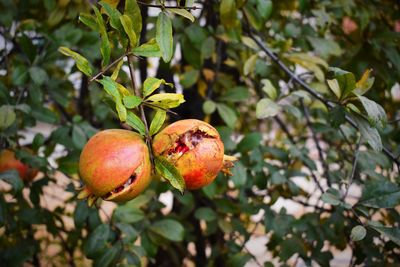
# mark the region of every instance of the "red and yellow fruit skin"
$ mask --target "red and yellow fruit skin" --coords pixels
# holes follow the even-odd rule
[[[14,169],[18,171],[19,175],[24,182],[29,182],[33,180],[38,173],[38,170],[32,168],[26,164],[25,164],[15,157],[15,153],[13,151],[6,149],[7,150],[2,150],[0,153],[0,172],[2,172]]]
[[[187,189],[192,190],[199,189],[213,182],[216,177],[223,167],[224,151],[224,146],[216,129],[207,123],[199,120],[191,119],[181,120],[171,124],[156,135],[153,140],[153,151],[156,156],[163,156],[173,164],[184,178]],[[167,152],[174,148],[176,140],[187,132],[199,130],[212,137],[210,138],[204,138],[195,146],[177,158],[169,156]]]
[[[106,199],[118,202],[132,199],[145,190],[151,181],[151,166],[148,148],[140,136],[134,132],[120,129],[110,129],[99,132],[90,139],[83,149],[80,157],[79,166],[80,175],[86,186],[86,190],[88,190],[94,195],[98,197],[102,197],[127,181],[132,174],[136,173],[136,179],[129,187],[126,191]]]

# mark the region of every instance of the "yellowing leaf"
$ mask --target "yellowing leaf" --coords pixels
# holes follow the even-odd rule
[[[151,96],[147,98],[146,102],[151,102],[152,104],[160,107],[169,109],[170,108],[174,108],[185,102],[183,94],[167,93],[159,93],[161,94],[156,94]]]
[[[243,71],[245,76],[249,75],[252,71],[253,73],[256,63],[256,59],[257,61],[258,56],[259,55],[255,54],[253,55],[247,59],[244,65],[244,67]]]
[[[152,77],[148,77],[144,82],[143,87],[143,96],[146,97],[151,94],[163,84],[169,85],[169,86],[173,87],[173,84],[169,83],[165,83],[167,82],[163,79],[160,79]]]
[[[75,61],[78,69],[88,76],[91,76],[93,71],[87,59],[82,56],[78,53],[73,51],[66,47],[61,47],[57,50],[61,53],[67,56],[72,57]]]
[[[116,80],[119,74],[119,72],[124,62],[122,59],[121,61],[119,61],[111,76],[112,79],[115,80]]]
[[[133,23],[128,15],[122,15],[120,18],[121,23],[124,29],[126,34],[127,34],[130,41],[131,46],[134,47],[136,46],[138,39],[135,32],[133,28]]]
[[[374,77],[370,77],[370,73],[372,72],[372,69],[367,69],[364,73],[359,81],[357,81],[356,86],[355,93],[359,95],[362,95],[366,93],[372,86],[374,82]]]

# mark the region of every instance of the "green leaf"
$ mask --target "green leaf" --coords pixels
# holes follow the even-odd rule
[[[0,179],[9,184],[12,186],[13,193],[16,194],[22,191],[22,190],[24,186],[22,180],[19,175],[18,171],[14,169],[10,170],[9,170],[2,172],[0,172]]]
[[[204,207],[200,207],[202,208],[197,209],[194,215],[198,220],[203,220],[208,222],[213,221],[217,219],[217,215],[215,211],[210,208]]]
[[[394,208],[400,204],[400,187],[396,184],[386,180],[373,180],[368,182],[367,182],[365,187],[363,191],[363,195],[358,204],[368,207],[373,208]]]
[[[339,45],[335,42],[331,40],[323,38],[318,38],[309,36],[307,39],[310,43],[314,49],[321,57],[326,58],[327,58],[331,56],[340,56],[343,52]]]
[[[236,13],[236,1],[234,0],[222,0],[220,4],[220,10],[219,8],[220,18],[222,23],[225,27],[229,28],[233,27],[237,24]]]
[[[207,59],[212,57],[212,56],[215,51],[216,44],[215,39],[211,36],[210,36],[205,40],[204,40],[201,46],[201,54],[203,58],[203,59]]]
[[[142,18],[140,10],[140,8],[138,5],[136,0],[126,0],[125,3],[125,5],[124,14],[128,15],[131,21],[134,22],[133,27],[136,36],[140,36],[141,35],[142,27]]]
[[[225,104],[219,103],[217,105],[217,110],[220,116],[224,121],[230,128],[234,128],[237,120],[237,116],[234,110],[230,107]]]
[[[386,114],[384,110],[380,105],[373,101],[363,96],[359,95],[358,94],[358,99],[359,99],[368,115],[368,119],[372,127],[376,127],[382,129],[386,126],[387,120]]]
[[[113,214],[113,219],[114,219],[119,222],[130,224],[132,224],[141,221],[145,218],[145,215],[143,211],[139,208],[134,205],[133,206],[131,202],[127,202],[126,204],[118,206],[115,210]]]
[[[104,267],[113,266],[111,265],[113,262],[122,251],[123,249],[121,242],[116,242],[111,248],[107,248],[104,253],[102,253],[99,257],[95,259],[93,267]]]
[[[332,92],[334,93],[338,100],[339,99],[341,98],[341,89],[340,89],[338,80],[334,79],[330,80],[327,80],[327,83]]]
[[[250,24],[253,28],[259,31],[261,29],[263,21],[262,22],[262,18],[259,13],[253,6],[250,2],[247,2],[244,7],[243,9],[244,13]]]
[[[352,228],[350,238],[354,241],[359,241],[363,239],[366,235],[366,230],[363,226],[359,225]]]
[[[268,19],[272,13],[273,7],[273,2],[270,0],[258,0],[257,3],[257,9],[263,19]]]
[[[339,128],[341,124],[345,123],[345,118],[346,114],[345,110],[342,106],[338,105],[334,107],[329,111],[329,121],[332,127],[337,128]]]
[[[142,103],[142,99],[140,97],[132,95],[128,95],[123,97],[123,102],[126,108],[131,109],[132,109],[138,106]]]
[[[379,223],[374,221],[369,221],[368,224],[368,226],[372,228],[381,234],[386,236],[392,241],[398,245],[400,246],[400,229],[397,227],[387,227],[383,226]]]
[[[4,105],[0,107],[0,129],[4,130],[5,129],[12,125],[16,119],[16,115],[13,108],[12,107],[7,105]]]
[[[380,135],[376,128],[372,128],[368,122],[361,117],[357,115],[352,115],[351,117],[353,118],[357,125],[359,129],[362,136],[375,151],[381,151],[383,147]]]
[[[161,51],[163,60],[166,62],[170,61],[173,55],[173,43],[172,28],[172,24],[170,18],[163,12],[161,12],[158,16],[157,22],[156,25],[156,39]]]
[[[104,89],[107,93],[108,94],[113,97],[114,101],[116,101],[116,99],[120,99],[121,97],[120,93],[118,89],[118,83],[114,81],[111,77],[106,76],[102,79],[100,80],[96,80],[101,84],[102,84]]]
[[[185,233],[185,231],[183,227],[178,221],[170,219],[163,219],[152,224],[149,228],[152,232],[156,233],[168,240],[172,241],[176,241],[178,242],[183,240]]]
[[[152,39],[147,42],[137,47],[133,48],[132,52],[136,55],[138,56],[149,57],[161,57],[162,55],[160,48],[158,44],[155,39]]]
[[[256,117],[259,119],[263,119],[268,117],[272,117],[276,115],[280,112],[281,109],[282,108],[270,99],[268,98],[263,98],[257,103],[256,110]]]
[[[258,56],[259,55],[255,54],[251,56],[246,60],[246,61],[244,65],[243,71],[245,76],[246,76],[253,72],[255,68],[256,64],[256,63]]]
[[[354,74],[350,72],[337,68],[331,67],[333,68],[329,68],[329,72],[333,74],[334,77],[337,81],[337,85],[332,83],[335,83],[333,82],[328,83],[328,84],[335,93],[336,96],[338,96],[337,88],[336,87],[338,86],[340,90],[340,95],[339,99],[345,99],[350,93],[354,91],[356,87],[356,83]],[[334,86],[335,90],[332,87],[330,86]]]
[[[92,75],[93,71],[87,59],[82,56],[76,52],[73,51],[66,47],[61,47],[57,50],[61,53],[67,56],[72,57],[75,61],[78,69],[85,74],[85,75],[90,76]]]
[[[247,134],[239,143],[237,147],[237,150],[241,153],[243,153],[254,150],[256,148],[261,145],[262,137],[262,135],[258,132],[252,132],[254,133]]]
[[[164,79],[160,79],[152,77],[149,77],[144,81],[143,86],[143,96],[146,97],[150,95],[163,84],[170,85],[168,86],[173,87],[173,84],[171,83],[167,83]]]
[[[152,135],[156,134],[161,128],[166,118],[166,111],[162,110],[157,110],[157,111],[151,123],[149,132],[151,136]]]
[[[246,263],[250,261],[252,257],[248,254],[243,252],[240,252],[230,257],[227,263],[227,266],[234,267],[242,267],[246,265]]]
[[[133,28],[133,23],[128,15],[123,15],[121,16],[120,17],[120,21],[126,34],[127,34],[130,41],[131,47],[136,47],[137,45],[138,39]]]
[[[105,23],[103,19],[101,14],[95,5],[92,6],[96,16],[96,20],[99,27],[99,31],[101,36],[101,48],[100,46],[102,57],[102,65],[103,67],[109,64],[110,57],[111,51],[110,44],[107,33]]]
[[[49,79],[47,74],[45,70],[39,67],[35,66],[34,66],[30,68],[29,71],[30,76],[34,83],[38,85],[42,85],[44,83]]]
[[[340,193],[336,189],[330,188],[321,196],[321,200],[326,203],[336,206],[340,204],[341,202],[340,197]]]
[[[169,8],[168,11],[169,11],[184,17],[188,19],[192,22],[196,21],[195,20],[194,16],[187,10],[182,8]]]
[[[89,14],[85,13],[80,13],[79,18],[80,21],[84,24],[90,28],[94,31],[97,32],[99,31],[99,27],[98,25],[95,17]]]
[[[29,75],[27,68],[23,65],[17,65],[13,70],[11,78],[12,78],[12,83],[17,86],[21,86],[24,85],[29,77],[28,75]]]
[[[184,192],[185,188],[186,187],[185,182],[182,176],[176,168],[175,166],[168,162],[165,158],[161,157],[156,157],[155,160],[155,168],[157,173],[164,178],[169,181],[172,186],[177,189],[182,193]]]
[[[236,86],[238,87],[229,88],[222,96],[218,98],[218,100],[231,102],[235,102],[246,101],[250,96],[249,90],[247,87],[241,86]]]
[[[78,201],[74,212],[74,224],[77,229],[79,229],[83,227],[89,215],[89,208],[86,201]]]
[[[117,9],[113,7],[109,4],[106,2],[102,1],[98,3],[103,7],[107,14],[110,18],[110,26],[117,30],[121,33],[125,32],[124,31],[123,27],[120,20],[121,14]]]
[[[87,141],[87,137],[85,133],[82,129],[82,128],[76,125],[75,124],[72,128],[72,139],[74,146],[78,149],[82,149],[86,143]]]
[[[145,126],[141,119],[131,111],[127,111],[127,114],[126,123],[131,127],[137,131],[143,136],[145,136],[146,133]]]
[[[198,70],[194,69],[187,71],[180,76],[180,81],[181,85],[185,88],[188,88],[192,86],[198,81],[200,74],[200,73]]]
[[[107,224],[101,224],[92,232],[89,235],[85,243],[84,244],[83,249],[88,258],[91,258],[95,256],[99,253],[106,247],[106,243],[111,231],[110,226]]]
[[[237,162],[235,162],[235,164],[233,168],[232,169],[232,177],[230,178],[233,182],[236,187],[241,187],[246,184],[247,178],[247,171],[244,165],[239,161]]]
[[[273,100],[275,100],[277,96],[277,90],[274,85],[273,85],[269,79],[262,79],[261,82],[263,85],[262,89],[268,96],[270,98]]]
[[[208,115],[209,114],[215,113],[213,112],[215,111],[217,106],[216,103],[211,100],[206,100],[203,104],[202,109],[203,107],[203,112]]]
[[[155,105],[165,109],[168,109],[177,107],[181,104],[185,102],[183,94],[167,93],[159,93],[161,94],[156,94],[152,95],[146,99],[146,102],[149,102],[153,104],[151,105]]]

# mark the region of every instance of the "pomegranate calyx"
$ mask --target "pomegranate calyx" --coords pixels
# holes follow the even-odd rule
[[[224,174],[224,175],[231,176],[233,175],[230,169],[234,167],[234,162],[238,160],[236,157],[227,155],[224,155],[223,160],[223,166],[221,170]]]

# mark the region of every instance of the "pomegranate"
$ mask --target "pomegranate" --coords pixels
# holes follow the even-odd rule
[[[154,154],[165,158],[176,167],[185,180],[186,188],[190,190],[201,188],[213,182],[217,175],[221,170],[229,174],[229,167],[233,166],[232,162],[235,158],[224,155],[224,146],[216,129],[207,123],[199,120],[192,119],[188,119],[175,122],[168,126],[155,136],[152,145]]]
[[[100,132],[93,136],[84,147],[80,156],[79,165],[80,176],[85,184],[85,189],[77,196],[80,198],[88,197],[90,205],[99,197],[105,200],[118,202],[131,200],[147,188],[151,180],[151,166],[148,148],[141,136],[131,131],[119,129],[108,129]]]
[[[0,172],[4,172],[5,171],[14,169],[18,171],[19,175],[23,181],[28,182],[32,181],[34,179],[38,172],[38,170],[32,168],[15,157],[15,152],[7,149],[0,152]]]

